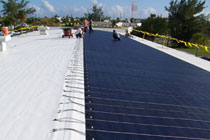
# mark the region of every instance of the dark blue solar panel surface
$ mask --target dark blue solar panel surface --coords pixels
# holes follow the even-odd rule
[[[159,51],[125,37],[121,37],[121,41],[113,41],[112,37],[112,33],[106,32],[96,31],[92,34],[87,34],[84,39],[85,69],[85,91],[86,113],[86,124],[87,140],[181,140],[210,139],[210,73]]]

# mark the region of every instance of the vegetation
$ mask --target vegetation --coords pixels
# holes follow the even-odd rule
[[[20,1],[20,2],[17,0],[8,0],[8,2],[7,2],[3,0],[0,1],[3,5],[3,10],[0,12],[2,12],[4,16],[3,20],[3,24],[7,26],[12,25],[16,25],[20,23],[22,23],[27,19],[27,15],[30,14],[34,13],[35,11],[35,9],[33,8],[26,8],[27,4],[28,6],[29,1],[21,0]]]
[[[194,48],[176,48],[176,50],[182,51],[198,56],[202,56],[209,57],[210,56],[210,52],[207,52],[205,49],[201,48],[197,49],[199,48],[192,47]]]
[[[157,33],[163,35],[167,35],[168,33],[168,23],[167,18],[159,17],[161,16],[156,16],[155,14],[151,14],[147,19],[142,20],[142,26],[136,28],[136,30],[140,30],[149,32],[150,33],[156,34]],[[132,34],[143,37],[143,34],[138,32],[134,31]],[[145,36],[145,38],[150,40],[154,41],[155,37],[151,36]]]
[[[201,30],[201,32],[207,35],[210,35],[210,14],[206,15],[202,14],[198,17],[200,19],[198,19],[200,22],[200,27],[199,27]]]
[[[60,21],[55,17],[48,18],[48,17],[41,18],[37,18],[31,17],[32,18],[28,18],[26,21],[27,24],[34,25],[40,25],[55,26],[60,26]]]
[[[93,4],[93,6],[91,10],[93,12],[89,13],[90,12],[86,13],[85,12],[85,17],[90,20],[91,19],[95,21],[100,21],[104,19],[104,13],[102,9],[102,7],[98,7],[97,4]]]
[[[118,17],[115,19],[111,20],[112,26],[113,27],[115,27],[118,22],[120,22],[120,18]]]
[[[209,43],[210,37],[210,14],[208,15],[200,14],[203,10],[205,7],[205,2],[207,1],[197,0],[172,0],[169,5],[169,7],[165,7],[169,14],[168,18],[157,17],[156,15],[152,15],[146,19],[142,19],[142,26],[140,27],[135,28],[136,30],[140,30],[155,34],[157,33],[162,35],[166,35],[181,40],[185,40],[183,41],[199,44],[210,47],[210,41]],[[178,50],[182,50],[190,53],[199,55],[204,56],[209,56],[210,54],[210,53],[205,51],[205,49],[189,48],[188,48],[182,43],[179,44],[175,41],[171,41],[169,40],[166,42],[168,46],[178,48],[182,48]],[[151,36],[144,35],[141,33],[134,31],[133,30],[132,34],[142,37],[144,36],[147,39],[163,44],[164,40],[164,39],[159,38]]]
[[[207,45],[208,39],[204,33],[195,33],[192,37],[191,42],[198,44],[205,45]]]
[[[205,7],[205,1],[195,0],[179,0],[181,1],[175,0],[174,2],[174,0],[170,2],[170,6],[165,8],[169,13],[169,25],[170,35],[175,38],[186,41],[190,41],[195,33],[197,33],[202,32],[202,28],[200,28],[202,25],[201,21],[199,19],[201,18],[197,15],[202,12]]]

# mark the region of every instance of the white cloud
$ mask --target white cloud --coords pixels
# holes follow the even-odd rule
[[[58,11],[46,0],[42,0],[42,4],[43,5],[39,6],[33,4],[29,4],[28,7],[31,7],[35,9],[36,11],[34,14],[39,17],[48,16],[52,16]]]
[[[72,7],[71,6],[70,11],[73,11],[75,13],[79,12],[83,13],[87,12],[86,8],[81,6],[82,7]]]
[[[91,0],[92,4],[99,6],[97,7],[102,7],[103,9],[104,5],[103,3],[98,3],[98,1],[96,0]]]
[[[105,8],[105,14],[107,14],[109,16],[113,18],[120,17],[121,15],[122,18],[126,18],[130,16],[130,8],[128,7],[124,7],[119,5],[115,5],[110,8],[110,7]]]
[[[65,6],[61,8],[57,8],[56,11],[57,9],[57,14],[61,16],[66,16],[68,13],[69,17],[71,15],[75,17],[78,16],[78,17],[83,16],[84,16],[84,13],[87,13],[87,8],[83,6],[78,7],[70,6]]]
[[[203,12],[199,13],[196,15],[194,16],[198,16],[202,14],[206,16],[208,16],[210,13],[209,11],[201,11]]]
[[[34,8],[36,11],[37,12],[41,11],[41,8],[35,5],[31,4],[30,3],[28,7]]]
[[[157,11],[153,8],[146,8],[142,10],[141,13],[141,18],[146,18],[150,16],[150,14],[157,14]]]
[[[103,3],[99,3],[98,6],[100,7],[104,7],[104,4]]]
[[[98,3],[97,0],[91,0],[92,4],[97,4]]]
[[[118,14],[116,15],[120,16],[120,14],[124,14],[124,10],[125,11],[123,7],[119,5],[114,5],[116,6],[111,7],[111,10],[113,14]]]
[[[44,15],[45,11],[44,9],[38,6],[33,4],[29,4],[28,7],[30,8],[34,8],[36,10],[34,14],[39,15],[37,16],[41,16]]]
[[[49,11],[53,13],[56,12],[55,8],[52,6],[54,5],[52,5],[46,0],[42,0],[42,2],[44,6],[44,8],[45,8]]]
[[[170,12],[166,11],[161,15],[164,17],[168,17],[169,13]]]
[[[83,6],[78,7],[72,6],[66,6],[54,8],[53,12],[51,9],[51,11],[44,6],[43,5],[39,7],[39,6],[31,4],[29,4],[28,7],[32,7],[36,9],[36,12],[34,14],[39,17],[49,16],[47,17],[54,16],[56,14],[60,16],[64,16],[68,15],[70,16],[72,15],[74,17],[79,17],[84,16],[84,13],[87,13],[87,8]]]

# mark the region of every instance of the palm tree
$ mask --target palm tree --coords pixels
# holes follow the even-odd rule
[[[16,25],[20,22],[24,22],[26,20],[27,16],[27,14],[31,14],[35,12],[35,9],[33,8],[26,8],[26,7],[29,2],[30,1],[21,0],[20,2],[17,0],[8,0],[8,2],[4,1],[5,0],[0,0],[0,1],[3,5],[3,10],[1,11],[5,17],[5,19],[10,20],[9,24],[12,25]]]

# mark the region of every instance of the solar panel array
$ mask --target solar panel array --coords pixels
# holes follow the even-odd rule
[[[107,32],[96,31],[92,34],[86,35],[84,39],[85,51],[85,91],[86,113],[86,135],[87,140],[179,140],[203,140],[210,139],[210,73],[173,57],[132,40],[128,38],[122,37],[121,41],[113,41],[112,34]]]

